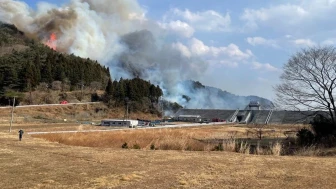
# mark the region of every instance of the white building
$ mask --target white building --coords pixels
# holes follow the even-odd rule
[[[261,110],[261,106],[259,102],[257,101],[250,101],[249,105],[245,108],[248,110]]]
[[[101,126],[107,126],[124,127],[136,127],[138,124],[138,120],[122,120],[110,119],[106,119],[101,121]]]
[[[176,121],[180,121],[195,122],[200,122],[201,120],[201,116],[199,115],[180,115],[174,119],[178,120]]]

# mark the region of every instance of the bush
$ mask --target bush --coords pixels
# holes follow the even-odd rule
[[[123,149],[128,149],[128,144],[125,142],[122,146]]]
[[[298,144],[302,146],[309,146],[313,144],[315,139],[315,137],[313,133],[313,132],[306,128],[301,128],[303,129],[300,129],[296,135],[297,135],[298,139]]]
[[[155,150],[155,145],[153,144],[151,144],[150,148],[151,150]]]
[[[141,149],[141,148],[138,144],[134,144],[133,147],[133,149]]]
[[[298,131],[297,135],[298,139],[298,144],[302,146],[310,146],[314,144],[317,144],[326,147],[332,147],[336,145],[336,127],[335,125],[330,118],[328,118],[322,115],[316,115],[312,122],[310,122],[312,131],[306,128],[304,128]]]
[[[320,141],[324,138],[328,138],[336,135],[336,126],[332,123],[331,119],[325,117],[321,115],[317,115],[311,123],[312,128],[315,134],[315,137],[318,142],[322,142]]]
[[[214,147],[214,150],[217,151],[223,151],[224,150],[223,145],[224,144],[220,143],[218,145]]]
[[[300,148],[296,149],[293,154],[297,156],[320,156],[321,154],[320,148],[314,145],[310,145],[312,146],[307,146]]]

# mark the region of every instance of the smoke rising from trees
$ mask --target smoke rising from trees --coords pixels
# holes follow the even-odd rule
[[[107,0],[96,1],[84,0],[73,0],[61,7],[43,2],[38,4],[35,11],[22,1],[2,0],[0,7],[0,17],[1,21],[14,24],[19,30],[23,31],[29,36],[46,43],[51,33],[55,33],[57,37],[57,50],[61,52],[71,53],[83,57],[87,57],[97,60],[103,64],[111,67],[112,76],[114,79],[139,77],[160,85],[165,91],[172,95],[178,95],[180,91],[175,87],[178,82],[187,79],[197,79],[200,74],[207,68],[207,63],[196,57],[185,57],[174,44],[166,42],[164,34],[167,33],[157,24],[149,20],[145,17],[145,11],[135,0],[116,0],[112,2]]]
[[[211,90],[196,92],[190,89],[189,82],[180,82],[189,79],[198,80],[208,67],[208,63],[204,61],[199,57],[189,54],[183,53],[183,49],[178,41],[168,38],[169,32],[161,27],[158,23],[146,18],[146,10],[142,7],[134,0],[101,0],[97,1],[91,0],[72,0],[61,6],[51,4],[44,2],[37,3],[36,9],[31,8],[25,3],[21,1],[9,0],[0,0],[0,21],[13,24],[28,36],[47,44],[51,34],[55,34],[58,37],[55,43],[57,51],[72,54],[86,58],[97,60],[102,64],[110,67],[111,73],[113,79],[139,77],[159,86],[163,89],[166,99],[177,102],[185,107],[196,108],[231,108],[229,107],[223,107],[223,99],[219,98],[217,92],[212,95]],[[217,102],[210,106],[207,100],[209,98]],[[192,100],[188,102],[181,95],[188,95]]]

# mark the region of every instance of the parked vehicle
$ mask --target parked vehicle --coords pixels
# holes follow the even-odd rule
[[[68,101],[64,100],[59,103],[61,104],[68,104]]]

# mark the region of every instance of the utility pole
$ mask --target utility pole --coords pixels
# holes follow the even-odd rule
[[[124,116],[124,120],[123,118],[124,122],[126,120],[127,122],[128,118],[128,114],[129,102],[129,98],[127,97],[125,98],[126,108]]]
[[[128,119],[128,101],[126,104],[126,122]]]
[[[83,100],[83,90],[84,84],[82,79],[81,84],[81,103]]]
[[[161,102],[162,108],[162,118],[161,125],[163,125],[164,117],[164,106],[163,108],[164,104],[164,100],[162,96]]]
[[[9,132],[11,132],[13,119],[14,110],[15,100],[15,96],[12,98],[14,98],[12,107],[11,118],[10,125]]]

